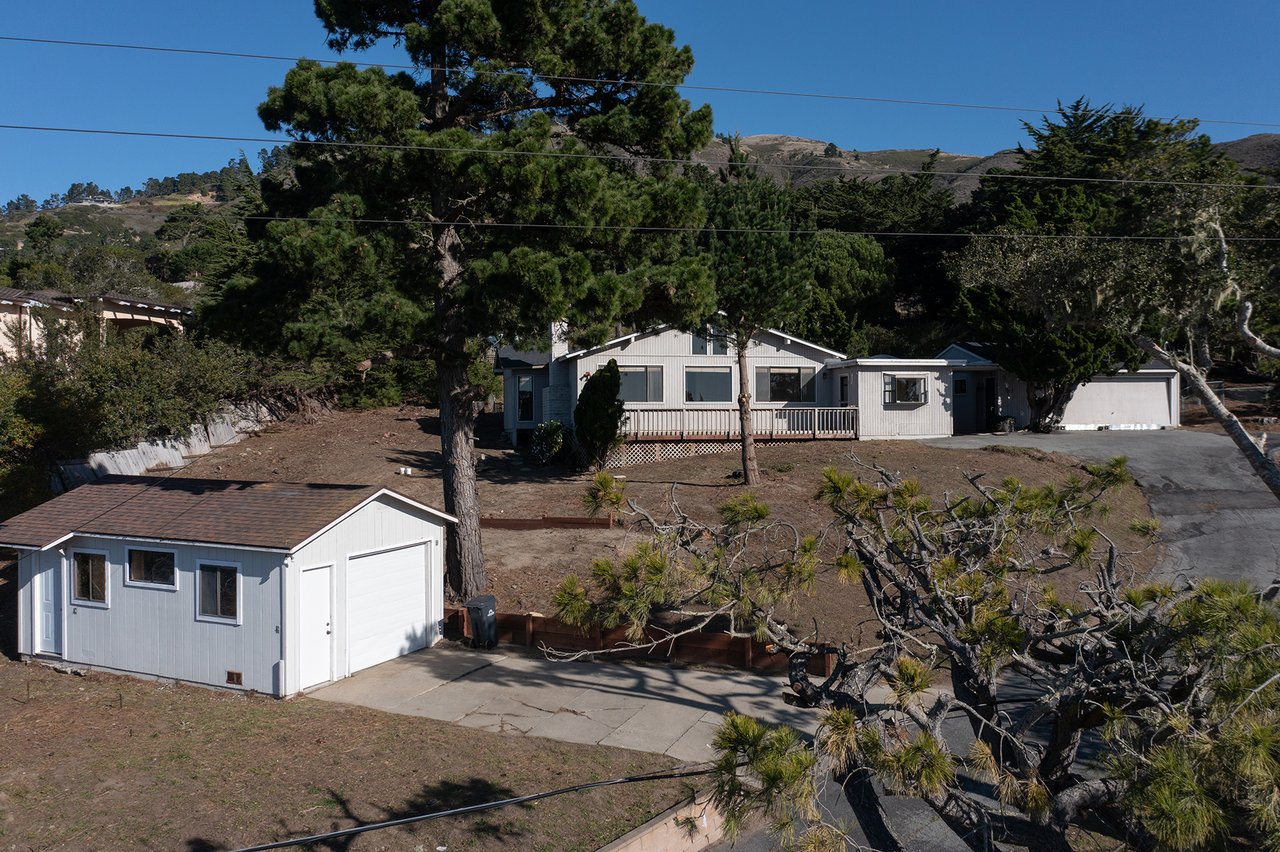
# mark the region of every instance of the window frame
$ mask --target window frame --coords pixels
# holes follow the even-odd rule
[[[196,562],[195,575],[195,619],[198,621],[231,625],[241,625],[243,616],[243,575],[241,563],[229,560],[200,559]],[[235,591],[236,611],[234,617],[207,614],[202,611],[202,605],[204,601],[203,573],[206,568],[233,570],[235,577]]]
[[[68,556],[71,571],[70,582],[70,600],[72,606],[85,606],[109,610],[111,594],[110,589],[111,583],[110,579],[111,563],[109,551],[86,548],[75,548],[69,551]],[[81,554],[95,556],[101,556],[103,560],[103,601],[78,597],[77,592],[78,583],[76,574],[77,568],[75,557]]]
[[[709,326],[701,330],[692,333],[691,354],[702,356],[714,356],[719,357],[728,355],[728,339]]]
[[[534,377],[531,373],[522,373],[516,375],[515,402],[516,423],[532,423],[536,421],[536,391]],[[527,419],[521,417],[521,394],[525,392],[521,386],[528,382],[529,414]]]
[[[177,555],[177,550],[162,548],[136,547],[127,547],[123,580],[124,586],[173,592],[177,592],[179,588],[179,575]],[[172,559],[173,581],[172,585],[132,579],[132,556],[133,552],[169,554]]]
[[[755,367],[755,400],[764,403],[791,404],[816,404],[816,383],[817,371],[815,367],[799,365],[761,365]],[[773,374],[793,373],[797,375],[800,398],[786,400],[772,398],[772,378]],[[765,393],[761,393],[761,378],[763,374],[766,378]],[[809,391],[808,398],[804,392],[807,387]],[[808,383],[804,380],[807,371]]]
[[[683,372],[685,396],[685,404],[702,405],[714,405],[734,402],[734,395],[733,391],[734,385],[732,368],[728,366],[710,366],[686,365]],[[689,383],[688,379],[690,372],[724,374],[728,377],[728,394],[725,399],[697,400],[690,399]]]
[[[850,377],[848,373],[844,373],[838,376],[839,394],[839,405],[848,405],[850,401]]]
[[[662,365],[618,365],[619,374],[643,372],[645,377],[646,393],[646,399],[642,400],[627,399],[622,396],[620,388],[618,399],[628,404],[645,404],[654,403],[661,404],[664,400],[664,371]],[[656,397],[653,395],[656,388]],[[656,375],[656,387],[654,381]]]
[[[929,374],[911,373],[905,374],[884,374],[883,399],[885,405],[908,406],[926,406],[929,401]],[[898,382],[920,382],[920,399],[900,399],[898,395]]]

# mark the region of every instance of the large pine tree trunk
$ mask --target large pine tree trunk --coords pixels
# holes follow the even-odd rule
[[[741,461],[745,486],[757,486],[760,482],[760,475],[756,456],[751,409],[750,378],[747,371],[747,345],[750,339],[749,334],[744,340],[742,335],[736,335],[734,340],[737,358],[739,385],[738,403],[740,426]]]
[[[450,588],[464,600],[484,591],[486,580],[479,524],[480,514],[474,457],[472,450],[476,422],[475,403],[468,384],[466,361],[438,364],[441,436],[443,463],[444,510],[457,518],[457,523],[448,526],[446,553],[447,576]]]
[[[473,447],[479,393],[468,378],[469,355],[462,309],[454,295],[462,283],[462,242],[456,228],[448,225],[435,234],[436,261],[440,275],[440,285],[435,301],[437,342],[435,346],[440,408],[441,444],[445,511],[459,519],[448,527],[446,550],[446,572],[450,589],[464,600],[485,591],[486,581],[479,523],[480,514]]]

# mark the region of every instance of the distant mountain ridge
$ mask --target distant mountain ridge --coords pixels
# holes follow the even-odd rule
[[[896,149],[873,151],[840,148],[827,141],[775,134],[762,134],[741,138],[741,149],[750,159],[760,163],[763,172],[778,180],[789,179],[794,185],[801,186],[844,177],[874,180],[893,174],[920,169],[934,152],[930,149]],[[978,187],[982,175],[994,169],[1011,170],[1017,168],[1020,157],[1017,149],[1006,149],[989,155],[976,155],[939,152],[935,166],[938,183],[951,189],[958,204],[967,201]],[[1256,174],[1273,183],[1280,177],[1280,134],[1263,133],[1236,140],[1214,143],[1213,148],[1236,162],[1244,171]],[[730,155],[728,143],[721,137],[693,157],[709,165],[726,161]]]
[[[841,148],[829,141],[777,134],[761,134],[741,138],[742,150],[750,160],[760,163],[762,171],[776,180],[803,186],[843,177],[877,180],[893,174],[912,173],[923,167],[933,153],[932,149],[896,149],[869,151]],[[195,201],[210,207],[220,207],[213,186],[194,194],[134,199],[118,205],[74,204],[52,210],[75,231],[90,231],[95,223],[125,228],[139,235],[153,233],[178,205]],[[937,183],[950,189],[958,204],[967,201],[979,185],[982,175],[993,169],[1016,169],[1020,157],[1016,149],[1008,149],[985,155],[938,152],[935,167]],[[1280,182],[1280,133],[1261,133],[1237,140],[1214,143],[1213,147],[1238,163],[1242,169],[1272,183]],[[34,212],[0,217],[0,250],[19,243],[23,226],[38,214]],[[730,150],[727,138],[719,137],[692,157],[714,169],[729,161]]]

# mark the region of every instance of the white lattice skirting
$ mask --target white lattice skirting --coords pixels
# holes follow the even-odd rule
[[[627,467],[680,459],[737,452],[740,448],[740,442],[736,440],[729,441],[649,442],[637,442],[624,444],[609,457],[606,467]],[[794,441],[769,440],[756,440],[757,446],[766,446],[795,443]]]

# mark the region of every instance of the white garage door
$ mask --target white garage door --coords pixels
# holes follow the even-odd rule
[[[352,673],[427,646],[428,578],[426,544],[421,544],[349,559],[347,565],[348,672]]]
[[[1170,407],[1170,379],[1162,376],[1118,376],[1096,378],[1079,388],[1064,412],[1063,425],[1110,426],[1172,426]]]

